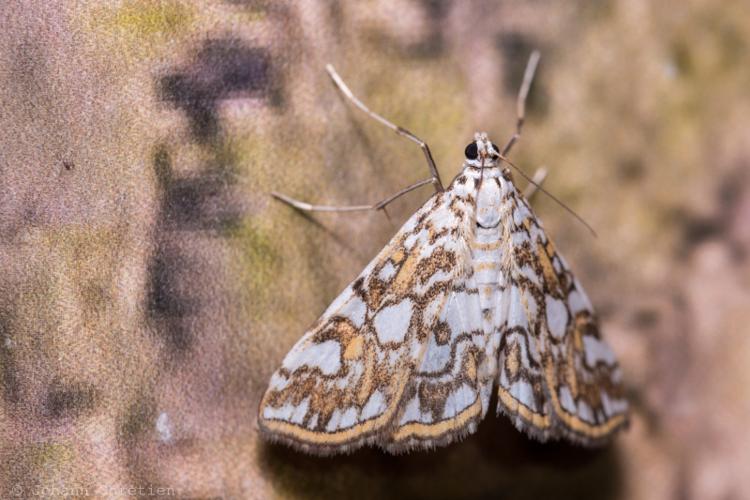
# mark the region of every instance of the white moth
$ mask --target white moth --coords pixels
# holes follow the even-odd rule
[[[432,176],[375,205],[347,207],[312,206],[279,194],[275,196],[302,210],[378,210],[397,197],[424,184],[434,183],[439,189],[399,230],[390,242],[328,308],[312,328],[294,346],[272,377],[259,409],[258,424],[264,437],[316,454],[344,453],[370,443],[393,453],[444,445],[473,432],[488,410],[493,390],[497,395],[497,411],[508,416],[517,428],[540,440],[564,438],[585,445],[599,445],[627,423],[628,406],[623,394],[620,371],[612,351],[600,336],[591,303],[501,162],[520,135],[526,97],[539,56],[533,53],[520,92],[517,131],[502,151],[480,132],[466,148],[463,168],[444,191],[427,146],[413,135],[372,112],[352,94],[330,65],[328,71],[344,94],[375,119],[421,145],[428,160]]]

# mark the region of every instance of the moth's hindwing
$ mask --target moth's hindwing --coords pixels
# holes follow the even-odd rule
[[[534,215],[526,200],[512,187],[508,199],[510,206],[507,212],[505,227],[510,256],[506,271],[509,281],[503,296],[508,311],[501,329],[501,341],[498,399],[499,410],[507,414],[519,428],[542,440],[561,437],[586,445],[595,445],[603,442],[614,432],[628,423],[628,406],[621,383],[621,373],[612,351],[601,337],[591,303],[566,263],[545,233],[541,223]]]
[[[476,302],[476,287],[472,286],[470,256],[464,241],[473,208],[463,197],[449,190],[435,195],[409,219],[387,246],[344,291],[286,356],[280,369],[274,374],[259,409],[259,426],[267,438],[287,443],[311,453],[326,454],[349,451],[368,443],[376,444],[392,452],[443,444],[472,430],[486,409],[479,395],[477,368],[484,354],[474,345],[481,332],[481,315]]]

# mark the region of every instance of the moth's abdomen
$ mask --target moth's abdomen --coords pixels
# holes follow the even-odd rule
[[[485,229],[477,226],[473,240],[469,243],[472,255],[472,266],[476,282],[479,289],[481,306],[484,314],[488,319],[495,313],[494,309],[499,302],[498,295],[504,286],[504,278],[501,267],[502,257],[504,250],[499,228]]]

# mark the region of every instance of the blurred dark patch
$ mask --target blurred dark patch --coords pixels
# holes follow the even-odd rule
[[[126,411],[123,422],[119,427],[118,442],[125,445],[125,448],[130,448],[140,435],[144,434],[152,429],[156,413],[156,406],[154,401],[150,398],[138,397],[130,407]]]
[[[176,180],[171,185],[165,197],[164,204],[164,220],[172,228],[184,230],[213,230],[228,231],[238,227],[242,216],[242,210],[227,203],[226,194],[226,179],[221,176],[213,176],[204,175],[193,178]]]
[[[29,193],[25,198],[20,222],[17,227],[11,230],[13,233],[26,227],[38,227],[43,218],[42,211],[40,207],[42,198]]]
[[[741,163],[732,173],[722,176],[719,184],[713,195],[717,201],[718,208],[712,213],[707,215],[694,213],[687,209],[678,209],[673,216],[681,225],[682,243],[679,253],[682,257],[687,256],[694,247],[710,240],[719,239],[730,243],[734,257],[739,260],[744,259],[745,250],[741,244],[733,244],[731,236],[731,221],[735,218],[746,192],[747,180],[747,165]]]
[[[597,317],[601,320],[607,320],[617,315],[617,314],[620,309],[620,305],[618,298],[610,297],[600,297],[596,304],[596,313]],[[592,275],[596,275],[596,273],[591,273]]]
[[[692,482],[691,479],[695,473],[690,465],[691,459],[685,455],[678,457],[677,461],[675,487],[672,498],[675,500],[691,500],[697,497],[696,496],[691,487]],[[741,498],[730,494],[722,498],[722,500],[739,500]]]
[[[682,221],[682,239],[685,245],[682,247],[686,250],[703,243],[710,239],[719,238],[724,229],[724,225],[722,220],[718,218],[709,216],[702,216],[683,212]]]
[[[194,309],[196,304],[189,298],[180,293],[175,286],[175,282],[178,277],[178,272],[187,272],[184,260],[178,252],[167,253],[161,248],[152,259],[149,266],[149,273],[148,310],[153,318],[159,321],[158,330],[170,347],[179,352],[189,348],[191,335],[186,318]]]
[[[442,25],[452,3],[450,0],[421,0],[420,4],[425,13],[430,30],[429,35],[419,43],[411,47],[410,51],[412,56],[419,57],[437,57],[443,53],[445,49],[445,41],[443,33]]]
[[[17,365],[13,351],[15,347],[13,337],[11,333],[11,321],[8,316],[9,312],[4,309],[0,311],[0,382],[3,392],[3,399],[8,403],[14,404],[19,402],[20,398],[20,383],[17,374]]]
[[[224,0],[224,2],[233,5],[240,5],[250,10],[260,12],[258,13],[263,13],[270,9],[273,4],[273,0]]]
[[[172,274],[170,270],[172,266],[182,268],[184,263],[180,261],[179,256],[172,256],[169,260],[162,250],[151,262],[149,271],[150,281],[150,289],[148,297],[149,310],[155,314],[172,318],[181,318],[187,314],[190,307],[189,301],[179,298],[173,285],[170,281]]]
[[[272,74],[271,56],[267,48],[247,46],[245,42],[238,39],[231,38],[218,40],[208,40],[189,65],[185,68],[177,70],[161,78],[158,83],[159,94],[163,100],[171,102],[177,107],[185,112],[189,120],[194,138],[199,142],[205,142],[216,138],[220,132],[218,112],[218,104],[220,100],[231,98],[261,97],[274,106],[282,105],[281,94],[275,80],[279,77]]]
[[[153,484],[153,473],[143,461],[144,449],[153,443],[157,410],[157,405],[152,396],[141,391],[125,410],[118,425],[116,439],[121,452],[118,457],[125,462],[131,484],[142,485],[146,488]]]
[[[224,3],[228,3],[230,5],[237,5],[243,7],[251,12],[259,14],[266,14],[275,7],[278,7],[278,2],[274,2],[274,0],[224,0]]]
[[[731,247],[731,257],[735,263],[735,264],[740,265],[744,264],[748,257],[748,252],[749,252],[748,248],[744,245],[740,244],[733,244]]]
[[[74,165],[73,161],[69,160],[63,160],[62,163],[65,170],[70,171],[74,169],[75,165]]]
[[[641,298],[653,302],[662,312],[661,325],[657,331],[647,332],[643,337],[648,343],[644,354],[649,358],[644,364],[645,373],[640,374],[646,380],[659,381],[647,388],[640,389],[647,392],[649,398],[633,399],[634,410],[639,411],[646,417],[651,418],[650,429],[656,434],[663,435],[661,426],[670,425],[669,418],[662,422],[659,417],[664,414],[663,408],[668,407],[682,398],[681,392],[685,390],[685,378],[689,376],[688,368],[702,365],[706,360],[695,356],[696,315],[683,289],[671,282],[666,282],[663,289],[651,296]]]
[[[691,76],[694,70],[694,64],[693,57],[690,51],[690,44],[683,40],[678,40],[673,43],[671,49],[671,58],[678,75],[689,77]]]
[[[734,211],[741,200],[743,195],[747,189],[747,181],[750,176],[748,174],[750,167],[747,163],[741,162],[734,170],[731,174],[723,176],[720,181],[717,195],[722,212],[730,212]]]
[[[189,230],[213,230],[224,234],[239,226],[244,210],[238,203],[230,198],[229,188],[234,181],[231,171],[234,162],[216,161],[216,165],[212,166],[198,175],[188,178],[175,178],[170,155],[166,145],[158,144],[153,155],[153,166],[158,185],[162,194],[162,203],[159,218],[160,229]],[[214,149],[217,156],[226,156],[218,145]]]
[[[239,226],[244,210],[240,203],[232,199],[231,188],[236,159],[229,144],[222,137],[219,110],[221,100],[241,98],[259,98],[271,106],[282,106],[279,75],[274,73],[270,52],[267,48],[248,45],[245,41],[235,38],[205,40],[190,63],[163,76],[156,83],[160,97],[184,112],[190,124],[192,140],[205,150],[209,159],[200,170],[183,177],[176,177],[169,148],[163,143],[156,146],[152,158],[154,173],[159,187],[161,204],[156,225],[156,251],[149,266],[148,310],[160,333],[174,352],[184,352],[193,344],[195,334],[192,330],[193,316],[210,314],[213,309],[204,307],[195,299],[176,289],[175,284],[189,282],[191,275],[200,276],[205,270],[186,266],[192,246],[189,242],[185,245],[176,241],[177,231],[213,231],[219,235],[231,234],[231,230]],[[266,9],[265,3],[247,3],[248,8]]]
[[[732,258],[736,264],[743,264],[746,259],[750,250],[750,232],[747,223],[750,205],[750,166],[747,160],[742,159],[735,165],[732,174],[723,177],[720,184],[718,194],[719,202],[727,220],[727,236]]]
[[[710,20],[710,24],[719,42],[722,58],[721,62],[723,69],[732,70],[745,64],[748,47],[746,41],[746,35],[738,28],[724,18],[718,18],[718,16]]]
[[[153,165],[159,188],[162,190],[162,194],[170,188],[173,178],[173,170],[172,163],[168,148],[165,144],[158,144],[153,154]]]
[[[45,81],[47,69],[47,58],[43,45],[33,38],[33,34],[19,41],[13,53],[13,58],[9,73],[13,77],[12,81],[17,83],[22,91],[30,95],[36,95],[44,91]],[[30,101],[29,103],[33,109],[35,101]]]
[[[423,13],[427,30],[424,36],[416,42],[403,43],[381,30],[371,30],[366,33],[366,38],[378,51],[393,52],[407,58],[418,59],[426,59],[437,58],[444,54],[446,46],[444,34],[444,21],[453,2],[449,0],[416,0]]]
[[[630,421],[632,422],[634,418],[640,419],[644,422],[649,433],[657,440],[664,430],[663,424],[659,409],[649,402],[648,398],[643,394],[643,388],[626,385],[625,390],[626,397],[630,405]]]
[[[652,328],[658,324],[660,319],[660,312],[656,309],[641,307],[643,308],[636,309],[632,314],[631,321],[635,329],[645,329]]]
[[[561,442],[539,443],[529,439],[515,429],[505,417],[492,415],[492,410],[480,425],[477,433],[460,442],[433,450],[393,456],[374,448],[360,449],[351,454],[323,458],[310,456],[280,445],[260,444],[259,461],[265,475],[274,479],[274,483],[289,497],[312,499],[340,499],[351,498],[374,499],[394,497],[436,499],[449,498],[578,499],[583,498],[614,499],[619,497],[623,481],[618,453],[614,446],[592,450]]]
[[[327,0],[328,14],[330,21],[333,29],[333,33],[339,40],[343,30],[345,20],[341,4],[341,0]]]
[[[631,156],[620,159],[617,164],[617,172],[620,179],[626,182],[634,183],[641,180],[643,178],[646,171],[642,158],[635,156]]]
[[[94,409],[98,398],[98,394],[94,387],[89,385],[83,384],[63,385],[55,382],[48,390],[43,402],[42,408],[43,414],[46,418],[58,419],[66,417],[76,417]]]
[[[78,294],[83,304],[89,305],[83,310],[89,314],[96,315],[100,313],[102,308],[114,303],[115,299],[112,295],[111,290],[97,279],[92,279],[81,283],[78,289]]]
[[[530,54],[535,50],[541,50],[540,44],[523,33],[515,32],[503,32],[496,37],[495,44],[501,56],[504,67],[501,92],[516,100]],[[549,81],[544,75],[545,71],[545,64],[539,64],[537,71],[526,101],[526,109],[527,115],[545,116],[549,108],[549,97],[543,86],[542,82]]]
[[[579,12],[587,17],[586,21],[594,21],[601,22],[605,21],[609,16],[614,15],[618,10],[614,8],[617,3],[612,0],[599,0],[595,2],[588,2],[577,5]],[[580,21],[584,20],[583,16],[579,16],[578,20]]]

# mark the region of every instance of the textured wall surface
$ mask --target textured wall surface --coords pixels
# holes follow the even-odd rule
[[[0,6],[0,497],[71,496],[143,496],[257,498],[493,498],[729,499],[750,497],[750,435],[745,430],[750,411],[750,175],[749,24],[744,2],[609,0],[603,2],[387,0],[212,1],[144,0],[92,1],[38,0]],[[320,203],[371,203],[426,175],[420,149],[364,117],[340,98],[322,68],[332,61],[349,84],[371,107],[429,141],[445,181],[456,173],[474,130],[487,130],[498,144],[513,132],[515,93],[530,50],[542,50],[541,66],[530,100],[527,127],[513,159],[530,173],[541,164],[551,169],[546,186],[598,229],[597,240],[545,196],[535,198],[537,210],[599,310],[605,335],[621,359],[633,408],[632,427],[606,449],[590,451],[561,443],[542,445],[526,439],[501,418],[489,415],[476,434],[446,449],[395,457],[367,449],[345,457],[313,458],[258,440],[255,412],[269,376],[292,344],[430,193],[427,186],[392,205],[390,222],[381,214],[326,214],[306,217],[269,198],[271,189]]]

